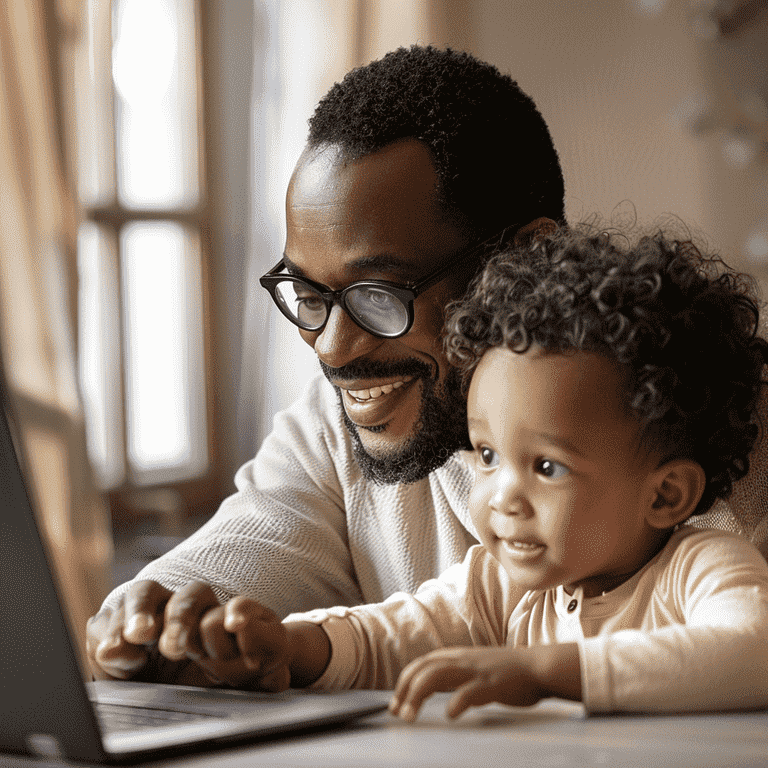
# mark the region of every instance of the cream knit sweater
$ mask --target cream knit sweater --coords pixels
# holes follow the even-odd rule
[[[169,589],[178,589],[194,579],[210,584],[222,602],[236,595],[252,596],[281,615],[312,608],[378,602],[397,591],[413,592],[421,584],[460,560],[475,541],[467,511],[467,499],[472,480],[471,470],[458,454],[424,480],[408,485],[379,485],[366,480],[360,472],[334,390],[322,375],[316,376],[295,405],[276,416],[273,430],[256,456],[239,470],[235,479],[237,490],[204,526],[184,542],[143,569],[135,579],[153,579]],[[119,586],[107,598],[104,605],[111,606],[127,585]]]

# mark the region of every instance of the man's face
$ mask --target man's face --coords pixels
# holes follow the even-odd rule
[[[446,220],[437,203],[437,179],[427,147],[417,140],[404,140],[354,162],[344,162],[334,146],[302,155],[289,186],[287,198],[287,236],[285,254],[287,269],[337,290],[362,279],[379,279],[404,284],[423,278],[469,244],[458,228]],[[476,264],[471,265],[426,290],[414,302],[415,321],[407,334],[397,339],[380,339],[362,329],[336,304],[322,332],[299,331],[317,354],[326,377],[335,385],[363,472],[381,482],[412,482],[441,465],[454,450],[467,445],[465,408],[455,371],[449,366],[443,352],[441,335],[446,304],[463,292]]]

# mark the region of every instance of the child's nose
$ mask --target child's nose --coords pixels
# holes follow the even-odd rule
[[[524,514],[526,508],[523,483],[519,475],[512,470],[508,469],[497,473],[497,484],[489,504],[494,510],[507,515]]]

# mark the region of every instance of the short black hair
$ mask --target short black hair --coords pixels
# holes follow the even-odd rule
[[[680,458],[695,460],[706,473],[706,488],[694,514],[704,514],[717,499],[729,496],[734,482],[748,473],[750,452],[759,433],[757,406],[763,384],[763,367],[768,361],[768,342],[758,336],[758,302],[754,280],[729,268],[718,256],[704,256],[691,240],[668,239],[661,231],[641,238],[633,248],[628,237],[586,228],[556,230],[524,248],[508,248],[492,257],[464,300],[452,305],[445,338],[449,360],[462,371],[465,389],[485,350],[501,345],[522,354],[534,344],[552,352],[593,351],[617,363],[627,375],[626,405],[641,424],[641,445],[661,453],[664,461]]]
[[[356,160],[406,138],[422,140],[430,149],[439,183],[439,200],[448,217],[474,238],[491,235],[511,224],[523,225],[541,216],[564,222],[564,184],[560,163],[547,126],[535,105],[512,78],[467,53],[416,45],[391,51],[381,59],[350,71],[319,103],[309,122],[308,148],[337,144],[345,160]],[[514,221],[507,220],[511,210]]]

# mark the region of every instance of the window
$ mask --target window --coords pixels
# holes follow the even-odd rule
[[[85,213],[78,240],[80,373],[87,420],[88,450],[102,488],[111,492],[113,510],[136,511],[156,504],[161,489],[177,512],[218,503],[213,471],[211,396],[206,377],[208,280],[206,251],[207,211],[203,155],[202,82],[199,3],[190,0],[89,0],[87,28],[79,46],[76,65],[76,102],[78,149],[78,194]]]

